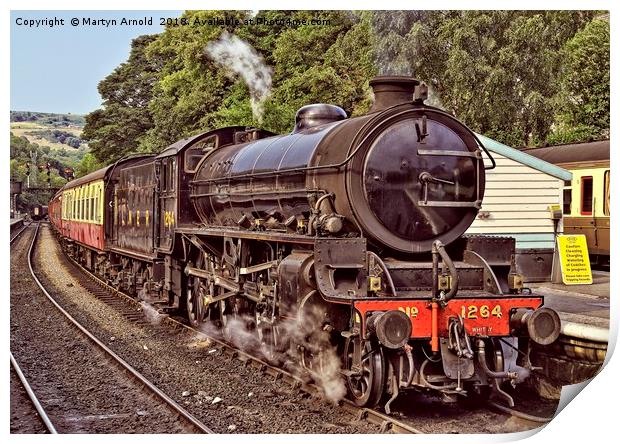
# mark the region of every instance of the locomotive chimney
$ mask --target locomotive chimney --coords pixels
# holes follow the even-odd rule
[[[378,112],[390,107],[400,104],[413,102],[415,89],[420,83],[418,80],[405,76],[379,76],[370,80],[369,84],[373,88],[374,98],[374,102],[368,113]]]

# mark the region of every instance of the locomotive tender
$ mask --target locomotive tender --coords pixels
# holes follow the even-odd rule
[[[514,404],[500,384],[522,382],[532,369],[528,356],[529,339],[544,345],[552,342],[559,336],[560,322],[556,312],[543,306],[543,297],[530,294],[514,269],[514,238],[462,237],[480,208],[485,186],[484,148],[470,129],[439,109],[425,105],[426,86],[409,77],[377,77],[370,82],[376,99],[368,114],[350,119],[338,106],[317,104],[299,109],[292,133],[278,136],[255,128],[231,127],[214,130],[175,143],[157,155],[134,155],[67,184],[50,202],[52,221],[70,255],[123,291],[145,298],[166,311],[182,310],[192,325],[210,322],[222,328],[225,336],[234,341],[235,329],[229,328],[236,320],[256,332],[268,359],[292,355],[311,375],[321,371],[323,346],[316,343],[319,333],[339,355],[349,396],[359,406],[373,406],[387,399],[386,409],[403,389],[416,388],[441,393],[445,399],[480,399],[494,392]]]

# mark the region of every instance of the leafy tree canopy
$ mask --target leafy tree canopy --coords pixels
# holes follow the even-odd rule
[[[318,19],[329,21],[329,25],[169,26],[161,35],[140,37],[133,42],[129,59],[100,83],[99,90],[104,100],[104,107],[88,115],[83,137],[88,139],[95,161],[108,163],[131,151],[159,151],[177,140],[199,132],[227,125],[261,126],[276,133],[290,131],[298,108],[309,103],[326,102],[342,106],[349,115],[359,115],[367,111],[372,99],[368,81],[377,74],[411,75],[428,83],[431,91],[429,102],[448,111],[474,129],[512,146],[535,145],[561,140],[604,137],[609,127],[609,24],[590,11],[392,11],[262,11],[253,17],[249,11],[187,11],[181,16],[190,22],[223,19],[247,20],[252,18],[301,20]],[[253,47],[272,70],[272,90],[263,105],[264,112],[260,120],[252,113],[250,90],[244,81],[209,56],[206,47],[226,33],[235,35]]]

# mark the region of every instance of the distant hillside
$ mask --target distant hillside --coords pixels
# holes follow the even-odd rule
[[[59,127],[73,126],[82,127],[85,125],[84,115],[47,113],[26,111],[10,111],[10,122],[36,122],[45,125],[49,125]]]
[[[53,150],[67,150],[83,148],[87,148],[85,142],[81,139],[81,135],[85,122],[84,116],[71,114],[62,114],[46,113],[26,111],[10,111],[10,122],[11,132],[15,135],[21,137],[25,137],[29,142],[34,143],[42,147],[48,147]]]

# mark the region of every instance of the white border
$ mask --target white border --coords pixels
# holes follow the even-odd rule
[[[574,402],[570,402],[554,421],[531,438],[529,442],[579,442],[591,444],[612,441],[618,420],[616,404],[619,393],[618,384],[619,366],[617,357],[613,357],[600,374],[582,391]],[[611,72],[617,72],[617,53],[618,33],[614,24],[617,11],[616,2],[596,0],[587,1],[546,1],[522,0],[465,2],[441,0],[430,2],[411,2],[384,0],[377,2],[347,0],[338,2],[323,0],[315,0],[309,4],[294,4],[282,1],[269,1],[229,0],[224,5],[229,9],[303,9],[307,6],[317,9],[478,9],[575,9],[610,10],[611,46]],[[4,93],[1,97],[4,107],[5,123],[9,121],[10,74],[9,59],[10,26],[6,26],[10,19],[10,10],[140,10],[221,9],[223,3],[211,1],[185,0],[178,2],[158,0],[146,1],[117,0],[86,2],[74,0],[58,0],[50,3],[40,0],[9,0],[2,3],[2,46],[4,62],[0,71]],[[519,440],[530,433],[509,435],[443,436],[430,435],[418,436],[378,436],[361,438],[362,440],[377,439],[403,442],[413,440],[423,440],[427,442],[501,442]],[[131,439],[146,442],[158,441],[190,442],[206,439],[222,439],[240,441],[282,442],[289,444],[291,440],[308,442],[315,439],[313,435],[294,437],[286,435],[260,436],[230,436],[219,438],[188,436],[136,436]],[[612,278],[610,291],[613,296],[611,334],[608,357],[612,354],[618,331],[618,307],[617,282]],[[0,223],[3,227],[5,251],[2,263],[3,282],[9,282],[8,223],[4,217]],[[52,441],[82,442],[86,439],[96,442],[107,442],[117,439],[113,436],[73,436],[58,437]],[[2,162],[4,180],[0,184],[1,193],[5,198],[2,214],[8,215],[8,183],[9,171],[8,162]],[[2,392],[5,433],[9,433],[9,407],[8,384],[3,384]],[[4,331],[9,331],[9,302],[8,291],[4,291],[5,301],[2,312]],[[26,442],[40,438],[24,435],[11,435],[11,441]],[[617,95],[615,84],[612,88],[612,117],[617,109]],[[612,204],[612,219],[616,222],[620,201]],[[618,244],[618,230],[612,230],[612,247]],[[618,129],[617,120],[611,119],[611,134],[615,135]],[[617,164],[618,156],[616,148],[612,146],[612,165]],[[612,276],[618,275],[616,263],[612,261]],[[569,393],[578,389],[569,387],[564,390],[568,398],[572,398]],[[5,338],[3,351],[8,355],[8,338]],[[616,189],[614,180],[612,197],[615,201]],[[336,434],[335,439],[344,439]]]

